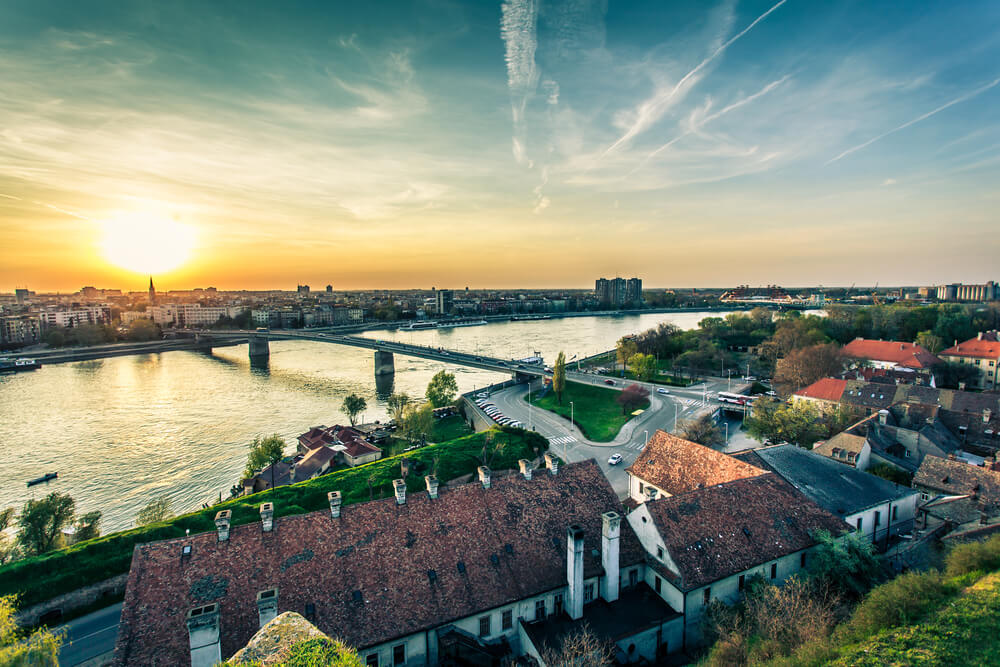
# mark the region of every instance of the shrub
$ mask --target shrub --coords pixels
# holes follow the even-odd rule
[[[953,548],[946,558],[946,575],[955,577],[977,571],[986,572],[1000,570],[1000,534],[985,542],[979,543],[975,542],[959,545]]]
[[[954,586],[947,582],[940,573],[934,571],[922,573],[907,573],[872,590],[857,609],[849,621],[838,629],[837,637],[846,641],[860,641],[885,629],[911,623],[937,608],[955,592]]]

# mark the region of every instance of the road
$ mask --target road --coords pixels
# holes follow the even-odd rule
[[[113,651],[117,636],[122,603],[118,603],[69,622],[56,629],[65,631],[65,638],[59,653],[59,664],[65,667],[72,667],[98,656]]]
[[[587,440],[578,428],[567,419],[549,411],[530,406],[525,399],[528,385],[518,385],[491,394],[489,400],[507,417],[517,420],[549,439],[551,451],[564,460],[572,462],[596,458],[615,491],[623,498],[628,494],[628,477],[625,470],[637,457],[644,447],[648,437],[658,429],[670,432],[681,429],[684,421],[695,418],[719,406],[715,401],[705,399],[705,394],[728,390],[729,384],[725,379],[714,379],[686,388],[668,387],[669,395],[655,391],[660,385],[641,384],[650,390],[650,407],[637,417],[625,424],[614,441],[601,443]],[[580,373],[567,373],[568,380],[604,386],[606,377]],[[608,459],[612,453],[620,453],[624,460],[618,465],[609,465]],[[633,382],[615,379],[614,389],[621,389]],[[732,392],[740,390],[734,382]]]

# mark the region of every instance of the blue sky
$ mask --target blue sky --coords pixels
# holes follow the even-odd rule
[[[974,282],[997,278],[1000,148],[1000,4],[993,2],[616,2],[509,0],[502,2],[331,3],[175,2],[6,2],[0,15],[0,287],[75,288],[82,284],[139,284],[140,276],[98,252],[110,218],[144,229],[168,218],[197,232],[191,260],[163,278],[179,286],[278,287],[305,281],[351,288],[437,285],[585,287],[598,275],[641,275],[649,286],[726,285],[737,283],[828,284]]]

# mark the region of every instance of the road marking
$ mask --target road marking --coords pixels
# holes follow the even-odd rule
[[[563,437],[552,438],[548,439],[550,444],[569,444],[577,441],[576,437],[568,436],[561,436]]]

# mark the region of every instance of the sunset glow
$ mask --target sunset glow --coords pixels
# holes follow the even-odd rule
[[[170,217],[146,213],[130,213],[117,216],[103,223],[100,247],[104,258],[113,265],[140,274],[161,274],[180,268],[190,257],[195,245],[196,235],[193,226],[180,223]]]

